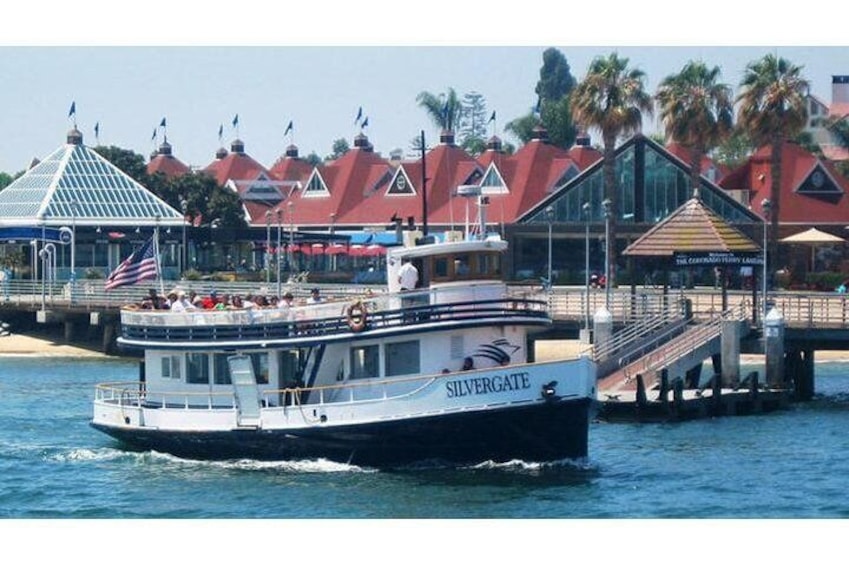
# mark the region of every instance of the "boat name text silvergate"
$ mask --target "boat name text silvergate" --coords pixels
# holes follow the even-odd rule
[[[451,398],[491,393],[495,393],[525,389],[530,388],[529,377],[528,372],[520,372],[504,375],[497,375],[490,377],[478,377],[449,382],[446,383],[447,397]]]

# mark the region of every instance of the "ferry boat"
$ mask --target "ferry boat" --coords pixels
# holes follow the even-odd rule
[[[588,355],[534,363],[528,336],[551,324],[547,301],[510,291],[499,275],[507,243],[496,236],[480,239],[435,242],[431,237],[386,251],[387,287],[384,291],[280,309],[209,310],[178,312],[122,308],[119,346],[144,350],[137,382],[96,385],[92,426],[134,449],[159,451],[194,460],[247,458],[263,460],[324,459],[377,468],[428,462],[463,464],[520,460],[544,463],[587,456],[589,423],[595,403],[596,369]],[[397,275],[406,258],[418,268],[419,288],[402,291]]]

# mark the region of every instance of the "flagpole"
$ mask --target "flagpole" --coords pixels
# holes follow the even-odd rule
[[[157,277],[159,280],[160,292],[160,296],[165,296],[164,279],[162,275],[160,259],[159,236],[159,222],[160,218],[158,214],[156,217],[156,222],[154,232],[154,253]]]

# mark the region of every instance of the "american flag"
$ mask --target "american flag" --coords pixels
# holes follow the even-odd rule
[[[156,278],[158,271],[157,261],[155,255],[155,248],[152,236],[144,245],[135,251],[126,259],[109,275],[104,286],[105,290],[109,290],[126,285],[131,285],[144,280]]]

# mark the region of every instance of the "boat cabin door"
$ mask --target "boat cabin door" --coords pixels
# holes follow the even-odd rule
[[[228,364],[236,402],[238,425],[258,427],[260,422],[260,409],[259,392],[250,357],[243,355],[228,356]]]

